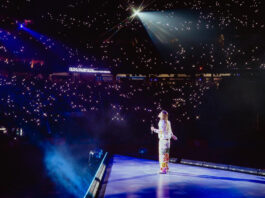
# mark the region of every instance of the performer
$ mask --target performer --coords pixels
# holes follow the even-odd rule
[[[170,140],[172,138],[177,141],[177,137],[172,133],[171,124],[169,120],[168,119],[168,112],[164,110],[162,110],[158,116],[160,119],[159,123],[158,124],[159,129],[155,129],[152,125],[151,127],[151,131],[157,133],[158,133],[159,141],[159,154],[160,172],[161,174],[165,174],[167,173],[169,169],[168,164],[169,160]]]

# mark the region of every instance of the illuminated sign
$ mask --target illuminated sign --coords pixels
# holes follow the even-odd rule
[[[109,74],[112,72],[105,70],[98,70],[86,68],[69,67],[69,72],[73,72],[84,73],[93,73],[95,74],[100,73]]]

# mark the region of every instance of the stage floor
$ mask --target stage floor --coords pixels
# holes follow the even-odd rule
[[[219,198],[231,198],[229,197],[237,198],[245,197],[258,198],[265,197],[265,177],[227,171],[200,167],[178,164],[174,164],[170,163],[170,172],[165,175],[158,174],[159,166],[157,161],[148,160],[116,155],[113,160],[113,165],[106,186],[104,197],[124,197],[128,198],[143,197],[157,197],[161,198],[174,197]]]

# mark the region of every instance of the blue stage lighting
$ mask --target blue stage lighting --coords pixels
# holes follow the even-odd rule
[[[23,24],[19,24],[19,28],[22,29],[24,28],[24,25]]]

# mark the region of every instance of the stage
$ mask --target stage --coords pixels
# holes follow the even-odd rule
[[[227,198],[231,197],[235,198],[244,197],[258,198],[265,197],[265,177],[228,171],[193,166],[178,164],[174,164],[170,163],[170,172],[165,175],[158,174],[159,168],[158,162],[156,161],[141,159],[130,157],[115,155],[113,158],[113,163],[108,176],[107,175],[100,193],[100,197],[128,197],[132,198],[139,197],[157,197],[161,198],[174,197],[192,197]]]

